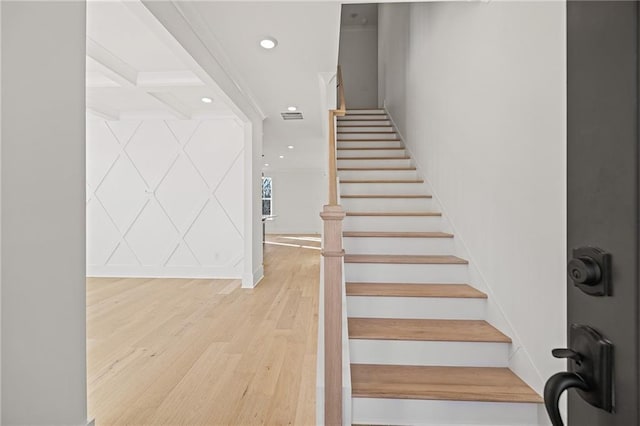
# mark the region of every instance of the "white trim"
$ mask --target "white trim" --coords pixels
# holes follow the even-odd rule
[[[241,274],[237,268],[225,266],[196,267],[190,266],[142,266],[138,265],[132,266],[117,266],[87,265],[87,277],[94,277],[139,278],[182,278],[205,279],[242,279]]]
[[[256,287],[264,277],[264,269],[262,265],[251,274],[245,274],[242,279],[242,288],[247,288],[251,289]]]

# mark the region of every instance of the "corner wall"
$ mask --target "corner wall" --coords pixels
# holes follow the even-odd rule
[[[381,5],[379,20],[381,86],[380,97],[399,129],[418,166],[428,180],[452,227],[461,250],[466,252],[475,268],[473,284],[489,292],[489,320],[514,338],[511,367],[540,393],[546,377],[563,368],[564,363],[551,357],[550,350],[565,345],[566,295],[565,261],[566,219],[566,137],[565,4],[561,2],[447,2]]]
[[[242,278],[244,271],[244,222],[245,140],[243,126],[235,117],[207,120],[173,120],[117,121],[91,120],[87,121],[87,273],[91,276],[151,277]]]

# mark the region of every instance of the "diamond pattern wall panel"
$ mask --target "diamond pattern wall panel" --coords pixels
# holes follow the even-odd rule
[[[202,207],[208,198],[207,186],[193,166],[185,157],[180,157],[176,162],[163,180],[156,192],[156,196],[172,221],[179,230],[186,231],[188,227],[194,220],[194,214],[198,209]]]
[[[234,264],[237,260],[237,253],[242,251],[243,243],[242,237],[236,230],[233,224],[220,204],[214,200],[210,200],[187,234],[185,240],[194,251],[199,261],[203,264]],[[213,222],[221,225],[214,227],[209,225]]]
[[[88,275],[103,276],[173,277],[178,276],[192,277],[241,276],[244,251],[244,195],[243,129],[233,118],[215,120],[184,120],[110,121],[92,120],[87,122],[87,249]]]
[[[100,122],[87,127],[87,139],[93,142],[86,145],[86,162],[92,166],[87,168],[86,178],[88,185],[93,188],[97,187],[115,161],[118,157],[120,152],[120,147],[118,141],[105,122]]]
[[[218,186],[215,192],[216,198],[240,234],[243,235],[244,203],[243,197],[244,193],[237,190],[239,184],[244,186],[244,177],[243,156],[238,156],[234,163]]]
[[[202,123],[195,132],[185,146],[186,151],[210,188],[215,189],[220,182],[224,177],[229,168],[243,149],[243,144],[237,142],[243,139],[243,133],[241,127],[233,120],[216,120]]]
[[[175,160],[179,146],[176,139],[164,121],[144,121],[131,138],[126,147],[126,151],[134,164],[149,187],[155,188]]]
[[[151,200],[146,206],[125,236],[126,240],[143,265],[156,265],[163,264],[168,257],[173,248],[172,246],[178,236],[178,232],[161,208],[157,201]]]

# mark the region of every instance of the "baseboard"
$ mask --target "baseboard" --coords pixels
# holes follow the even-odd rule
[[[137,278],[168,278],[215,279],[238,279],[242,278],[241,269],[234,267],[176,267],[136,266],[107,266],[87,265],[86,276],[91,277]]]
[[[249,288],[247,289],[255,288],[264,277],[264,266],[260,264],[260,267],[255,270],[252,274],[245,274],[242,279],[242,288]]]

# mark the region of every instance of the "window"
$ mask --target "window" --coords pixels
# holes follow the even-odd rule
[[[268,216],[272,215],[272,177],[262,177],[262,216]]]

